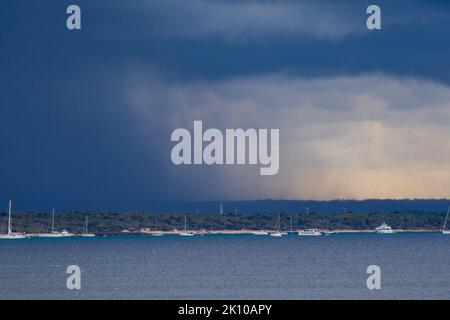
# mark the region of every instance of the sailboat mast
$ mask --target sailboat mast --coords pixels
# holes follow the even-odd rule
[[[9,236],[12,232],[11,224],[12,226],[11,218],[11,214],[12,202],[10,199],[9,203],[8,218],[8,234]]]
[[[443,232],[445,230],[448,219],[449,214],[450,210],[450,206],[449,206],[446,217],[443,227],[443,231],[442,229]]]
[[[85,227],[85,232],[87,235],[88,231],[88,217],[86,214]]]
[[[54,219],[55,209],[53,208],[52,213],[52,217],[51,230],[52,234],[54,231]]]
[[[185,234],[187,231],[187,220],[185,215]]]

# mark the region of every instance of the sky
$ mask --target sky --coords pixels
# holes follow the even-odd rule
[[[450,2],[434,0],[362,1],[148,0],[123,1],[113,0],[37,1],[1,0],[0,6],[0,205],[10,199],[23,210],[74,209],[143,210],[155,201],[288,199],[447,198],[450,194]],[[258,166],[175,166],[171,161],[171,132],[178,127],[192,129],[194,120],[202,120],[204,128],[280,128],[280,170],[276,176],[260,176]],[[80,5],[82,15],[82,30],[70,31],[66,28],[66,7],[72,4]],[[382,17],[382,30],[368,30],[366,8],[371,4],[380,5]]]

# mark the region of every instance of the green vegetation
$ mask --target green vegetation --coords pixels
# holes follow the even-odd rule
[[[278,214],[255,214],[235,215],[231,214],[217,215],[203,215],[188,213],[167,213],[129,212],[120,213],[114,212],[74,212],[55,214],[55,230],[67,229],[71,232],[78,233],[82,231],[86,215],[89,216],[89,231],[98,233],[105,232],[116,232],[124,230],[135,231],[145,228],[155,230],[156,220],[158,220],[158,230],[169,231],[176,229],[180,230],[184,229],[184,216],[187,216],[188,230],[207,230],[274,229]],[[372,229],[378,226],[384,221],[396,229],[441,229],[445,216],[441,213],[397,212],[393,213],[350,213],[330,215],[311,213],[285,214],[281,214],[281,230],[290,230],[290,222],[292,216],[292,229],[317,228],[326,229],[328,224],[329,229],[353,229],[357,230]],[[31,233],[48,232],[50,228],[51,218],[51,213],[42,213],[24,212],[13,214],[13,225],[15,231]],[[6,218],[6,213],[1,213],[0,218],[1,231],[5,232]]]

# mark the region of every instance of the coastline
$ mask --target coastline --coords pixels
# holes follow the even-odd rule
[[[274,230],[248,230],[245,229],[241,230],[187,230],[197,235],[254,235],[255,232],[259,231],[263,231],[269,233],[274,233],[278,231]],[[181,235],[184,231],[175,230],[171,231],[156,231],[142,230],[140,231],[131,231],[113,232],[97,233],[96,236],[121,235]],[[443,230],[433,229],[399,229],[394,231],[397,233],[439,233]],[[328,233],[333,234],[342,234],[365,233],[375,233],[374,230],[366,229],[362,230],[354,229],[343,229],[341,230],[334,230]],[[289,233],[296,235],[302,229],[290,231]],[[318,230],[322,232],[326,232],[328,230]]]

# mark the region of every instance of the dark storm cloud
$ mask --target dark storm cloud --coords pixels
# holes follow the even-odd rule
[[[446,83],[450,80],[447,70],[450,66],[448,32],[450,25],[450,3],[443,1],[379,1],[382,11],[382,31],[368,31],[365,25],[367,15],[365,11],[371,1],[227,1],[176,0],[171,1],[154,0],[133,2],[124,6],[123,1],[109,2],[108,6],[97,4],[92,9],[92,32],[95,36],[95,42],[107,49],[112,59],[122,60],[131,59],[157,66],[161,72],[175,79],[187,80],[208,78],[217,80],[232,77],[281,72],[303,77],[318,77],[338,75],[351,75],[378,72],[401,77],[418,77]]]
[[[27,58],[43,62],[42,67],[47,68],[60,63],[63,54],[71,59],[69,66],[57,66],[56,69],[102,67],[110,69],[131,62],[138,62],[158,68],[160,72],[177,79],[217,79],[258,74],[283,72],[302,77],[318,77],[379,72],[401,77],[420,77],[448,83],[450,79],[447,71],[450,66],[448,32],[450,25],[450,4],[446,1],[379,1],[382,11],[382,31],[370,31],[365,28],[366,10],[371,1],[226,1],[176,0],[116,1],[79,1],[83,14],[83,31],[78,34],[70,34],[64,29],[65,9],[68,2],[60,1],[47,1],[37,4],[26,1],[9,1],[1,12],[4,37],[11,42],[8,48],[15,57],[23,55],[25,49]],[[46,62],[52,56],[56,60]]]
[[[399,78],[410,77],[449,84],[450,20],[450,5],[445,1],[379,1],[383,16],[383,31],[370,33],[365,27],[367,1],[204,1],[196,0],[158,1],[75,1],[82,7],[82,31],[70,32],[65,29],[66,8],[72,1],[38,1],[7,0],[0,3],[0,165],[0,202],[12,197],[24,208],[98,208],[131,209],[144,208],[152,200],[175,199],[201,195],[218,198],[229,195],[226,186],[209,181],[210,171],[197,169],[180,180],[170,164],[168,138],[173,125],[187,124],[181,101],[173,100],[177,93],[193,108],[197,103],[203,113],[207,104],[195,98],[200,95],[194,86],[179,90],[180,84],[211,83],[276,74],[301,79],[359,75],[377,73]],[[271,197],[270,187],[258,195]],[[142,117],[147,123],[137,126],[136,118]],[[196,189],[190,181],[193,176],[200,187]],[[143,117],[135,108],[148,109]],[[230,94],[229,101],[240,100]],[[209,89],[214,93],[217,88],[212,85]]]

